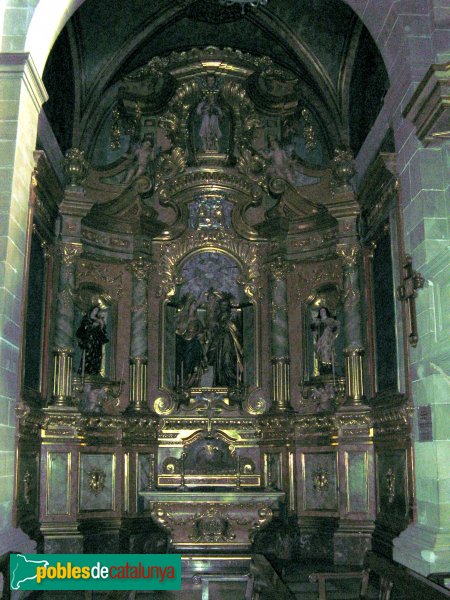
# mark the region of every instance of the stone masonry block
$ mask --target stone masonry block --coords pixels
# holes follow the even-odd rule
[[[29,14],[27,7],[9,7],[5,9],[4,22],[4,30],[8,32],[9,35],[24,37],[26,37],[29,24],[28,18]]]
[[[411,177],[411,193],[413,197],[422,190],[444,190],[443,171],[443,166],[441,150],[432,148],[424,148],[417,151],[411,159],[410,169]]]

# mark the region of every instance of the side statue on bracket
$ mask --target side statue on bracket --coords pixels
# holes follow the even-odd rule
[[[315,358],[317,359],[319,375],[335,373],[335,342],[340,330],[340,322],[333,317],[325,306],[321,306],[318,311],[317,316],[313,318],[311,326],[313,333]]]
[[[100,375],[102,367],[103,345],[109,341],[106,331],[106,319],[107,313],[103,305],[96,305],[91,307],[83,317],[79,326],[76,332],[79,347],[82,351],[82,355],[78,373],[83,379],[85,375]]]

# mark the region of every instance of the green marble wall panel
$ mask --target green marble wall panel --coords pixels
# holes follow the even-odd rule
[[[338,511],[337,465],[336,452],[322,452],[320,453],[303,453],[302,460],[303,501],[302,510],[307,511]]]
[[[114,454],[93,454],[81,453],[80,458],[79,502],[79,511],[113,511],[115,508],[115,472],[116,462]]]
[[[407,478],[407,473],[406,450],[401,449],[377,453],[377,488],[378,492],[377,503],[377,512],[381,513],[385,517],[396,517],[403,518],[407,517],[408,511]]]
[[[277,489],[283,489],[282,464],[282,456],[281,452],[271,452],[264,454],[264,474],[265,486],[270,488]]]
[[[70,483],[71,461],[71,452],[49,452],[47,456],[47,515],[66,515],[70,514]]]
[[[164,350],[164,364],[162,378],[163,384],[172,389],[175,385],[175,325],[176,307],[169,304],[165,306],[165,327]]]
[[[25,338],[28,342],[25,344],[24,369],[24,385],[37,391],[40,391],[41,359],[42,361],[41,350],[43,323],[45,280],[45,262],[44,253],[36,234],[33,234],[31,241],[29,274],[25,331]]]
[[[17,499],[17,508],[18,522],[24,527],[23,521],[32,517],[38,518],[38,503],[39,481],[39,460],[36,452],[21,451],[19,455],[18,466]]]
[[[138,492],[154,488],[155,482],[154,469],[156,457],[154,453],[139,453],[136,455],[137,467],[137,485],[136,492],[137,496],[136,499],[139,513],[145,510],[145,500]]]
[[[368,510],[368,454],[364,451],[350,451],[345,453],[346,489],[346,513],[366,513]]]
[[[254,306],[250,305],[244,307],[242,311],[243,333],[244,365],[244,383],[247,385],[255,385],[255,311]]]

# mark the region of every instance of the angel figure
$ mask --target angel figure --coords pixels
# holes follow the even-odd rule
[[[144,137],[140,145],[135,150],[132,156],[132,161],[130,166],[128,169],[123,183],[128,184],[137,179],[142,175],[143,175],[147,172],[151,162],[156,158],[154,134],[148,133]]]

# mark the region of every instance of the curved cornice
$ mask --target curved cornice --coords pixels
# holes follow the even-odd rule
[[[339,102],[335,88],[323,65],[308,46],[296,37],[295,33],[278,18],[267,11],[261,10],[246,17],[259,29],[277,40],[303,69],[307,72],[310,80],[304,88],[309,90],[304,94],[310,98],[310,104],[315,105],[320,103],[322,107],[318,113],[326,123],[328,128],[334,122],[334,136],[342,140],[341,117],[339,110]],[[105,107],[103,100],[105,91],[111,86],[117,74],[126,62],[146,40],[177,20],[183,14],[183,10],[178,6],[172,6],[149,18],[146,25],[138,33],[134,32],[106,62],[100,72],[84,103],[79,129],[80,133],[80,146],[85,147],[93,129],[97,129]],[[324,118],[327,111],[329,118]]]

